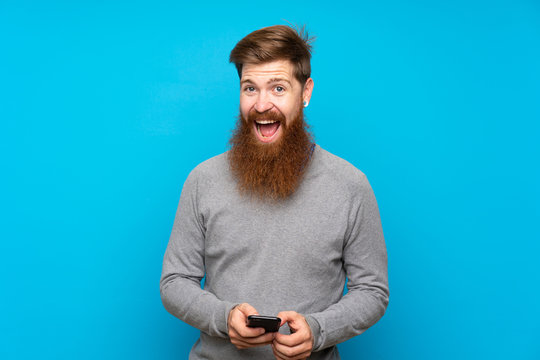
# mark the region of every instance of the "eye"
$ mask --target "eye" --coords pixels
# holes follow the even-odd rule
[[[275,88],[276,92],[281,93],[285,91],[285,90],[286,89],[281,86],[276,86]]]
[[[245,92],[254,92],[255,90],[256,89],[252,86],[246,86],[244,89]]]

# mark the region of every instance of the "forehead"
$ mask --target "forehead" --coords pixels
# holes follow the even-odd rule
[[[244,81],[248,80],[252,81],[256,81],[257,79],[276,78],[283,78],[288,81],[292,82],[294,78],[293,73],[293,67],[292,63],[288,60],[275,60],[277,61],[268,62],[260,64],[245,63],[242,68],[242,75],[241,80]]]

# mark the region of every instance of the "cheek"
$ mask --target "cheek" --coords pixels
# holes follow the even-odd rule
[[[253,106],[253,104],[251,104],[249,100],[243,100],[241,97],[240,102],[240,110],[243,116],[246,118],[250,110]]]
[[[297,116],[298,112],[301,109],[302,103],[297,101],[289,103],[285,110],[284,108],[283,110],[286,117],[287,121],[291,121],[293,119]]]

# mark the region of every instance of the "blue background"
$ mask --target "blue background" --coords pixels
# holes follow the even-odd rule
[[[158,285],[163,254],[168,241],[181,188],[190,170],[203,160],[224,151],[238,111],[238,78],[227,57],[237,41],[257,28],[288,22],[305,24],[316,38],[312,65],[315,90],[306,114],[321,147],[347,160],[367,174],[379,202],[388,250],[391,300],[385,317],[367,332],[339,346],[344,359],[540,359],[539,237],[540,2],[530,0],[444,1],[275,2],[191,3],[175,2],[37,2],[1,0],[0,5],[0,136],[1,166],[0,269],[1,285],[0,358],[5,359],[184,359],[199,333],[166,312],[161,303]]]

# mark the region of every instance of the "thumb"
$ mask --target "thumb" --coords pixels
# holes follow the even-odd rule
[[[289,327],[293,333],[294,332],[300,329],[301,325],[300,321],[304,317],[300,314],[294,311],[282,311],[284,312],[280,312],[277,316],[282,319],[281,324],[282,325],[288,323]]]
[[[247,303],[243,303],[239,305],[238,308],[246,317],[250,315],[259,315],[259,314],[255,308],[249,304]]]

